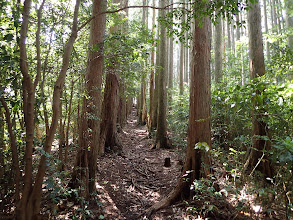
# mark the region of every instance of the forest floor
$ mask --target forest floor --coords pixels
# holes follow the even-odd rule
[[[213,188],[203,184],[203,189],[195,194],[193,199],[186,201],[181,201],[156,212],[152,216],[148,218],[141,214],[151,206],[166,196],[175,186],[181,174],[182,164],[182,158],[180,158],[180,150],[175,147],[168,149],[152,149],[153,141],[149,136],[146,126],[138,125],[136,113],[136,109],[134,108],[125,126],[119,134],[120,141],[122,142],[123,148],[122,152],[117,153],[109,152],[102,157],[98,159],[97,168],[97,180],[96,184],[97,190],[97,198],[88,205],[80,196],[72,200],[71,197],[63,197],[57,193],[53,189],[44,191],[45,199],[42,204],[43,208],[41,212],[44,217],[39,219],[82,219],[75,216],[91,216],[90,219],[124,220],[166,220],[170,219],[174,220],[178,219],[182,220],[201,219],[200,215],[212,220],[231,219],[241,220],[252,219],[286,219],[285,214],[277,200],[270,200],[256,203],[256,193],[246,193],[250,188],[254,188],[253,184],[249,183],[237,189],[230,179],[222,165],[214,161],[213,166],[216,172],[213,181]],[[9,211],[4,212],[4,218],[0,211],[0,219],[9,219],[13,219],[13,208]],[[164,163],[166,158],[170,158],[171,166],[165,167]],[[73,149],[70,161],[73,163],[75,159],[74,155],[77,149]],[[62,198],[57,205],[53,198],[56,196]],[[52,175],[57,171],[50,169],[48,176]],[[215,191],[223,194],[219,197],[215,197]],[[69,163],[67,167],[73,167],[73,164]],[[56,157],[59,151],[54,151]],[[265,202],[267,207],[263,206]],[[254,210],[256,207],[258,211]]]
[[[139,126],[136,117],[135,110],[133,110],[125,126],[119,136],[123,146],[123,154],[107,154],[98,160],[98,166],[97,170],[98,180],[97,187],[99,191],[98,195],[99,199],[103,204],[105,219],[121,219],[134,220],[139,219],[140,214],[153,204],[169,193],[175,185],[180,174],[182,165],[180,163],[176,149],[151,149],[153,141],[148,138],[148,132],[146,126]],[[151,219],[182,219],[182,216],[175,206],[159,211],[153,215]],[[164,167],[165,158],[170,158],[171,162],[171,167]]]
[[[248,195],[243,191],[240,197],[232,190],[228,192],[226,196],[215,198],[213,192],[208,195],[208,190],[198,196],[198,199],[187,201],[182,201],[158,211],[149,218],[140,215],[155,203],[160,201],[164,197],[174,188],[181,174],[182,164],[182,158],[179,157],[179,149],[175,147],[171,149],[152,149],[153,144],[153,140],[148,137],[147,127],[138,125],[136,113],[136,109],[134,107],[132,112],[128,119],[126,124],[119,136],[123,146],[123,153],[107,153],[103,157],[99,158],[97,166],[97,179],[98,199],[101,203],[102,218],[110,220],[118,220],[122,219],[131,220],[148,219],[157,220],[178,219],[182,220],[197,219],[202,215],[212,220],[227,219],[235,219],[239,220],[250,219],[285,219],[283,214],[278,216],[265,213],[256,213],[253,209],[258,206],[254,203],[255,195]],[[215,165],[217,170],[215,175],[219,190],[225,189],[224,184],[232,189],[232,184],[225,177],[225,169],[220,165]],[[171,167],[164,167],[165,158],[170,158],[171,162]],[[273,208],[272,202],[268,207]],[[97,216],[95,219],[102,219]]]

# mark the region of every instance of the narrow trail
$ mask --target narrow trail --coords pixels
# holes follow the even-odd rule
[[[134,107],[132,113],[129,117],[126,125],[123,130],[123,133],[119,134],[123,145],[123,155],[111,154],[107,154],[98,160],[97,174],[98,176],[97,188],[99,189],[99,198],[103,205],[105,215],[105,219],[119,219],[136,220],[140,214],[154,203],[171,191],[176,183],[179,176],[181,167],[178,163],[178,155],[173,149],[150,150],[152,140],[147,137],[148,134],[145,126],[138,126]],[[167,209],[157,213],[152,219],[165,219],[173,213],[172,209]],[[171,157],[171,167],[164,167],[164,158]]]

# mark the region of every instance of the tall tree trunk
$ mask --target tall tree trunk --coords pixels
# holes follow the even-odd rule
[[[254,105],[252,126],[253,126],[252,132],[253,136],[252,147],[245,165],[244,166],[244,171],[250,171],[256,168],[262,172],[266,177],[272,177],[272,169],[269,161],[267,155],[262,155],[264,150],[268,150],[270,146],[270,142],[265,140],[260,137],[268,136],[268,127],[263,117],[264,117],[265,110],[263,107],[263,103],[257,103],[255,100]],[[261,17],[260,6],[258,2],[251,6],[253,7],[248,11],[248,19],[249,41],[249,51],[250,71],[250,75],[252,79],[265,75],[265,69],[263,49],[263,45],[261,23]],[[255,92],[258,96],[263,91],[258,91]],[[259,167],[258,165],[259,159],[260,160]]]
[[[189,34],[188,31],[185,31],[184,36],[185,34],[186,44],[184,47],[184,81],[186,84],[187,86],[189,83],[189,76],[188,67],[189,69],[188,62],[189,58],[188,57],[189,54],[188,50],[189,52],[188,43],[189,45],[188,34]],[[187,15],[185,15],[184,19],[187,23]],[[188,4],[184,7],[188,10],[189,10]],[[187,3],[189,2],[187,1],[183,0]]]
[[[47,134],[49,130],[49,122],[47,110],[46,99],[44,89],[45,82],[46,80],[46,76],[48,68],[48,58],[52,47],[53,33],[53,28],[51,28],[50,39],[49,46],[45,59],[42,74],[42,80],[40,84],[41,96],[41,101],[43,106],[43,110],[45,126],[45,133]]]
[[[119,68],[119,64],[116,60],[112,60],[111,63],[106,72],[106,80],[104,92],[104,97],[102,105],[101,122],[100,142],[99,145],[99,155],[103,155],[105,151],[105,147],[112,151],[116,152],[117,151],[122,151],[122,145],[118,137],[117,130],[117,118],[118,108],[119,92],[120,80],[117,69]],[[115,33],[119,27],[117,26],[113,26],[109,29],[111,34]],[[114,3],[120,3],[120,0],[114,0]]]
[[[65,167],[64,167],[65,169],[68,161],[69,139],[69,135],[71,119],[72,109],[73,92],[74,88],[75,81],[72,78],[71,85],[70,95],[69,104],[68,113],[66,114],[68,114],[67,118],[68,118],[67,120],[65,140],[65,148],[64,163]]]
[[[278,25],[278,33],[282,33],[281,20],[281,19],[284,20],[282,16],[282,14],[280,14],[281,6],[281,2],[278,0],[276,0],[276,6],[275,4],[276,8],[277,21]]]
[[[184,57],[184,81],[186,84],[187,86],[189,83],[189,73],[188,69],[189,67],[188,63],[189,59],[188,54],[189,56],[189,50],[188,46],[187,46],[189,42],[187,41],[189,41],[187,37],[188,37],[188,32],[186,32],[186,47],[184,49],[185,54]]]
[[[22,13],[23,15],[21,28],[20,33],[20,39],[19,43],[20,53],[20,69],[22,73],[23,77],[23,107],[25,126],[26,134],[25,139],[26,143],[25,154],[25,166],[24,187],[23,187],[21,200],[20,200],[16,210],[17,218],[22,220],[26,219],[30,219],[32,216],[32,207],[28,207],[27,203],[29,198],[32,187],[32,177],[33,179],[32,170],[32,158],[34,133],[35,125],[34,116],[35,90],[38,83],[40,70],[40,60],[39,39],[36,40],[37,50],[37,75],[34,82],[29,74],[28,60],[27,57],[26,41],[28,29],[30,9],[31,5],[31,0],[25,0]],[[38,15],[38,28],[37,32],[40,32],[40,17],[42,9],[44,2],[43,2],[39,10]],[[39,33],[37,33],[35,38],[39,38]]]
[[[170,91],[173,87],[173,68],[174,56],[173,52],[174,54],[174,49],[173,36],[171,36],[170,39],[169,54],[170,58],[169,61],[169,71],[168,84],[168,88]],[[169,100],[171,100],[172,99],[171,94],[170,92],[169,94]],[[173,2],[175,1],[171,0],[170,4],[173,4]],[[171,12],[173,9],[173,5],[171,7]]]
[[[232,48],[231,43],[231,25],[230,24],[231,20],[230,22],[228,18],[226,19],[227,31],[227,47],[230,53],[231,51],[231,46]]]
[[[263,0],[264,16],[265,28],[265,32],[266,34],[270,33],[268,31],[268,25],[267,10],[267,0]],[[266,44],[265,42],[266,48],[266,53],[267,59],[269,62],[270,58],[270,51],[268,39],[266,39]]]
[[[139,120],[139,124],[144,125],[146,124],[147,111],[146,94],[146,75],[143,73],[141,77],[141,86],[140,101]],[[147,5],[147,1],[145,0],[143,0],[143,6],[142,22],[146,30],[148,29],[148,25],[147,16],[148,11],[146,7],[145,6]],[[144,63],[142,68],[144,69],[146,65]]]
[[[63,156],[65,147],[65,132],[64,134],[65,123],[66,119],[63,119],[62,112],[62,101],[60,101],[59,106],[60,117],[59,118],[59,132],[58,130],[59,136],[59,147],[58,151],[60,163],[59,169],[62,170],[63,170],[64,166],[64,160]],[[63,91],[61,94],[61,98],[62,100]],[[65,112],[67,112],[66,110]]]
[[[216,83],[220,83],[222,80],[222,63],[223,55],[223,40],[222,38],[223,34],[222,29],[223,31],[222,20],[220,16],[217,20],[217,24],[215,26],[215,42],[214,46],[215,50],[215,81]]]
[[[271,20],[270,18],[271,24],[271,30],[273,34],[274,31],[274,19],[273,6],[274,8],[273,4],[273,0],[269,0],[270,10],[270,16]]]
[[[180,44],[180,63],[179,78],[179,95],[183,95],[184,91],[184,85],[183,87],[184,79],[184,57],[185,59],[184,54],[185,56],[184,49],[184,44],[182,41]]]
[[[27,143],[26,148],[26,156],[27,163],[26,166],[26,171],[25,181],[25,185],[22,193],[22,197],[18,206],[16,214],[18,219],[24,220],[35,219],[39,213],[43,181],[47,165],[46,164],[46,156],[42,154],[35,180],[34,186],[32,188],[32,169],[31,165],[32,157],[32,149],[33,143]],[[63,87],[66,74],[69,64],[71,53],[73,48],[73,44],[77,36],[77,22],[80,0],[77,0],[75,6],[73,23],[71,36],[65,46],[63,57],[62,67],[54,86],[52,110],[53,110],[52,122],[44,144],[44,150],[46,153],[50,153],[52,144],[56,131],[60,112],[59,111],[59,106],[61,94]],[[34,128],[34,121],[33,106],[29,106],[34,102],[34,91],[39,77],[37,76],[33,86],[28,71],[27,59],[23,60],[23,58],[27,58],[25,41],[26,39],[28,27],[28,19],[31,1],[29,0],[24,1],[23,15],[23,19],[21,33],[20,47],[21,55],[20,64],[21,70],[24,76],[24,104],[26,101],[26,105],[24,105],[26,118],[26,128],[33,131],[32,127]],[[29,136],[28,140],[33,137],[33,132],[32,133],[32,137],[27,134]]]
[[[142,119],[143,111],[144,95],[144,78],[145,77],[141,76],[140,88],[140,92],[138,96],[138,103],[137,107],[138,117],[138,124],[143,125],[145,124],[145,121],[144,123]]]
[[[286,18],[286,24],[287,30],[292,31],[290,32],[289,32],[287,40],[287,45],[288,43],[289,47],[293,48],[293,17],[292,13],[293,7],[291,3],[290,5],[290,1],[292,3],[290,0],[286,0],[285,2]],[[291,15],[290,13],[291,10]]]
[[[96,178],[96,164],[100,149],[99,147],[100,143],[101,126],[100,122],[101,114],[101,102],[102,96],[101,91],[104,57],[104,40],[106,20],[106,14],[101,14],[107,7],[107,0],[93,0],[93,7],[92,14],[97,15],[91,22],[90,37],[89,41],[90,49],[88,53],[87,72],[85,82],[85,89],[87,96],[83,98],[83,103],[81,119],[81,125],[79,129],[79,136],[80,150],[77,156],[76,165],[77,166],[85,169],[76,169],[73,173],[72,180],[73,186],[82,185],[84,189],[83,195],[87,198],[96,190],[95,182]],[[117,117],[116,117],[111,120],[116,123]],[[81,178],[81,182],[77,181]]]
[[[4,137],[4,120],[3,109],[0,105],[0,183],[1,181],[1,184],[4,179],[5,169],[4,152],[5,148]]]
[[[231,41],[232,53],[234,56],[235,52],[235,33],[234,28],[235,30],[234,25],[235,23],[233,19],[231,22]]]
[[[190,95],[189,126],[188,127],[188,143],[185,162],[181,176],[186,174],[186,172],[192,170],[187,177],[191,181],[186,181],[182,178],[179,179],[177,185],[167,196],[147,210],[147,214],[150,215],[151,213],[169,205],[182,197],[179,196],[187,197],[191,194],[190,187],[194,179],[199,179],[202,177],[207,177],[210,172],[208,168],[210,163],[206,153],[194,147],[197,144],[204,143],[211,147],[211,135],[210,110],[211,106],[210,67],[210,23],[209,18],[204,18],[201,26],[199,28],[199,23],[197,20],[194,25],[193,36],[193,54],[192,58],[193,62],[191,73],[190,88],[191,86]],[[207,166],[203,166],[203,161]]]
[[[168,147],[167,134],[166,112],[167,99],[166,84],[167,69],[166,54],[166,41],[167,37],[166,33],[166,29],[161,23],[159,26],[160,33],[159,52],[159,64],[160,68],[158,74],[158,112],[157,121],[156,142],[156,148],[164,148]],[[163,8],[166,4],[166,0],[161,0],[159,6],[159,7]],[[159,15],[161,17],[165,17],[166,13],[166,11],[164,10],[160,10]]]
[[[106,80],[103,105],[102,106],[102,114],[101,116],[102,120],[101,124],[100,143],[99,155],[103,155],[106,148],[113,151],[122,150],[122,146],[119,139],[118,140],[116,121],[118,109],[118,101],[119,85],[119,81],[118,77],[115,72],[115,67],[111,67],[113,68],[107,73]],[[118,149],[113,148],[116,146]]]
[[[154,117],[150,120],[152,121],[151,128],[153,129],[157,128],[158,112],[158,104],[159,84],[159,75],[160,67],[159,69],[160,63],[160,49],[158,46],[156,49],[156,63],[155,61],[156,67],[155,82],[155,86],[153,100],[153,110],[152,117]],[[158,28],[157,35],[158,39],[160,36],[160,28]]]
[[[0,97],[0,103],[1,101],[3,108],[4,106],[6,120],[7,124],[10,142],[10,146],[12,154],[12,160],[14,176],[15,194],[15,199],[16,203],[19,201],[20,197],[20,180],[21,174],[19,165],[19,161],[17,149],[16,139],[14,134],[12,125],[11,120],[11,115],[8,107],[3,97]]]
[[[119,126],[119,129],[121,129],[121,132],[125,124],[127,119],[128,114],[127,111],[127,94],[126,96],[127,85],[125,85],[125,81],[122,77],[120,85],[119,98],[119,105],[118,109],[117,122]],[[128,30],[128,24],[126,20],[122,28],[122,32],[125,34],[127,34]],[[123,7],[127,7],[128,5],[128,0],[122,0],[122,3]],[[126,14],[123,14],[123,19],[126,19],[128,16],[128,8],[126,11]]]
[[[151,70],[150,79],[150,105],[149,114],[150,112],[149,119],[150,119],[149,128],[151,130],[156,127],[153,125],[155,124],[154,117],[156,107],[155,106],[155,78],[154,69]],[[151,65],[154,66],[155,64],[155,40],[155,36],[153,35],[152,51],[151,56]],[[152,33],[154,33],[155,23],[155,9],[153,9],[152,18]],[[153,4],[152,2],[153,7],[155,7],[155,0],[153,0]]]
[[[181,41],[180,46],[180,63],[179,78],[179,95],[183,95],[184,89],[183,85],[184,79],[184,53],[185,55],[184,50],[184,45]]]
[[[277,4],[276,0],[272,0],[272,6],[273,14],[273,18],[272,16],[274,26],[272,28],[274,32],[279,33],[278,30],[277,13],[276,9],[277,7],[276,2]]]
[[[119,105],[118,109],[117,122],[119,126],[119,128],[121,131],[125,124],[127,116],[126,107],[126,97],[125,90],[126,92],[124,80],[121,80],[121,82],[119,94]]]
[[[236,13],[236,40],[239,41],[240,39],[240,28],[238,24],[239,24],[240,20],[240,11],[237,15]]]

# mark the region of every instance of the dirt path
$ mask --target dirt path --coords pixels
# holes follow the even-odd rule
[[[179,176],[181,167],[178,163],[177,153],[172,150],[160,149],[162,150],[150,150],[152,140],[147,138],[146,126],[138,126],[135,114],[135,110],[133,110],[124,129],[124,133],[119,134],[123,145],[123,155],[111,154],[107,154],[103,157],[99,159],[97,168],[98,180],[97,186],[100,191],[99,196],[103,204],[106,219],[124,219],[131,220],[138,219],[139,214],[156,202],[165,195],[172,190]],[[166,217],[172,215],[172,208],[158,213],[151,219],[169,219]],[[164,167],[164,160],[167,156],[171,158],[171,167]]]

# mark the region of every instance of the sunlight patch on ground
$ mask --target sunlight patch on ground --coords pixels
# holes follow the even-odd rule
[[[252,210],[256,213],[254,214],[259,214],[263,209],[260,205],[255,203],[255,202],[257,195],[255,194],[250,194],[249,192],[249,188],[252,187],[248,185],[250,184],[245,184],[241,190],[240,189],[239,194],[236,195],[236,194],[231,195],[229,202],[233,204],[234,206],[237,205],[239,206],[239,203],[245,204],[249,206],[250,208],[250,210]],[[248,213],[244,210],[243,209],[242,213],[249,216],[253,213]],[[246,210],[249,212],[251,211]]]
[[[102,203],[103,204],[111,204],[109,205],[104,205],[104,211],[106,216],[110,216],[119,219],[120,215],[119,213],[119,209],[117,207],[115,203],[109,195],[103,186],[101,186],[97,181],[96,185],[96,189],[97,187],[98,191],[101,191],[101,193],[97,195],[97,196]]]

